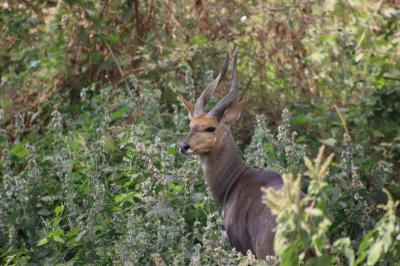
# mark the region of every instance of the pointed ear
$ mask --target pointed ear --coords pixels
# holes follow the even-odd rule
[[[225,111],[223,117],[222,116],[222,121],[227,124],[230,124],[236,121],[240,118],[241,113],[244,109],[246,101],[244,100],[242,100],[242,101],[234,103]]]
[[[185,99],[185,98],[181,96],[179,97],[185,106],[189,113],[189,119],[193,119],[192,118],[194,114],[195,107],[193,103]]]

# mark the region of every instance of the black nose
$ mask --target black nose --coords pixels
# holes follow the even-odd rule
[[[185,143],[181,143],[183,144],[180,144],[180,153],[183,154],[185,154],[189,149],[190,147],[191,146]]]

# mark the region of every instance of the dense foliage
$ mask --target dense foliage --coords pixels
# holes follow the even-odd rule
[[[400,260],[400,220],[399,215],[400,181],[400,8],[397,0],[367,1],[355,0],[297,1],[291,0],[239,1],[79,0],[39,0],[35,1],[2,1],[0,8],[0,264],[11,265],[41,264],[194,265],[397,265]],[[188,116],[177,97],[182,94],[193,100],[212,79],[223,60],[224,54],[235,45],[239,48],[239,80],[241,97],[247,98],[248,104],[242,119],[234,129],[238,145],[246,161],[254,167],[271,169],[284,174],[285,189],[281,191],[266,190],[264,200],[277,216],[276,257],[268,257],[265,262],[256,261],[252,254],[242,255],[230,249],[218,208],[208,193],[196,158],[179,156],[177,145],[187,132]],[[223,96],[225,85],[216,93]]]

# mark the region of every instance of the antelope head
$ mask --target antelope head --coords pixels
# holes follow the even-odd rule
[[[237,50],[235,50],[234,55],[232,71],[232,78],[229,93],[225,96],[208,112],[205,111],[205,106],[208,101],[224,78],[229,64],[229,53],[227,53],[224,64],[219,74],[213,82],[207,86],[198,99],[195,104],[182,98],[184,104],[189,113],[190,122],[189,126],[190,132],[180,145],[180,152],[183,154],[206,154],[218,151],[223,144],[225,139],[229,134],[232,123],[238,119],[244,107],[244,101],[235,102],[238,90],[237,63]]]

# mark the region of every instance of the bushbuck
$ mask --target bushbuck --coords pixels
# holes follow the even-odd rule
[[[212,195],[223,211],[225,228],[231,245],[238,251],[245,253],[250,249],[258,259],[264,259],[268,255],[274,255],[273,244],[276,221],[270,210],[262,201],[261,187],[272,187],[279,190],[282,186],[282,179],[280,175],[274,172],[258,170],[247,166],[238,153],[229,127],[239,118],[244,106],[244,101],[237,101],[238,86],[237,63],[237,50],[235,50],[233,58],[232,77],[229,93],[225,96],[209,111],[205,112],[205,105],[225,76],[229,62],[229,52],[226,57],[225,62],[218,76],[201,94],[195,104],[182,98],[184,104],[189,112],[190,122],[190,132],[180,145],[180,153],[185,154],[199,154],[201,166],[207,184]]]

